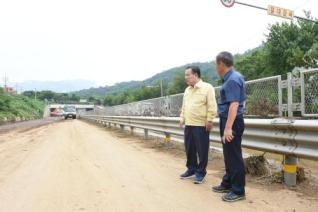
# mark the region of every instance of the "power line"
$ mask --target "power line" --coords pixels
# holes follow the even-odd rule
[[[268,8],[261,7],[259,6],[246,3],[242,2],[235,1],[235,4],[237,4],[250,7],[262,10],[268,11]],[[316,20],[311,19],[299,16],[294,15],[295,18],[303,20],[312,22],[317,23],[318,23],[318,21]]]

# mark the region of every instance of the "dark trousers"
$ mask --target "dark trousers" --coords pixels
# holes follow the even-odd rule
[[[245,168],[243,159],[242,154],[241,141],[242,143],[242,137],[244,130],[244,119],[237,117],[233,124],[232,130],[234,137],[231,142],[225,142],[225,145],[222,141],[224,159],[226,172],[222,180],[221,186],[229,189],[236,194],[241,195],[245,194]],[[225,118],[220,118],[220,133],[222,139],[223,137],[224,131],[227,119]]]
[[[209,143],[209,132],[206,131],[206,127],[196,126],[185,126],[184,135],[184,141],[187,160],[186,167],[187,165],[188,170],[195,172],[197,175],[201,176],[205,176],[206,174],[206,168],[208,163]]]

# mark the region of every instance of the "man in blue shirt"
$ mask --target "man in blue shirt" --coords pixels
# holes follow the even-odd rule
[[[233,66],[234,60],[232,54],[228,52],[220,52],[216,58],[216,71],[223,79],[223,84],[220,91],[220,96],[218,100],[218,112],[220,120],[220,133],[222,142],[224,159],[226,172],[220,185],[212,187],[212,191],[220,193],[225,193],[222,198],[224,201],[231,202],[245,199],[245,168],[242,153],[241,143],[244,130],[244,120],[243,118],[245,95],[246,97],[244,77],[238,72],[234,70]]]

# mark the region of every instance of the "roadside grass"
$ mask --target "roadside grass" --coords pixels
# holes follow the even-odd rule
[[[22,120],[26,120],[40,118],[43,116],[44,104],[43,102],[32,99],[25,96],[19,95],[12,95],[4,93],[1,90],[0,95],[0,124]]]

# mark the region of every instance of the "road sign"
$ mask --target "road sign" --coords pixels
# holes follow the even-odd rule
[[[269,15],[277,16],[280,17],[288,19],[293,19],[294,17],[294,12],[291,10],[283,8],[278,7],[271,5],[269,5],[267,10]]]
[[[221,0],[221,3],[226,7],[231,7],[235,4],[235,0]]]

